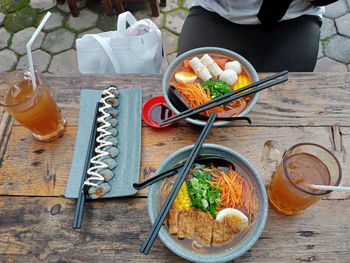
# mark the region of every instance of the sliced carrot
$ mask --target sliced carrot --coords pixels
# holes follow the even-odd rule
[[[181,92],[181,93],[188,101],[190,105],[188,106],[193,107],[194,107],[209,101],[213,99],[211,98],[209,90],[204,89],[204,88],[201,84],[196,82],[182,83],[180,84],[176,82],[173,82],[169,84],[171,85]],[[214,108],[207,111],[203,112],[203,115],[209,116],[211,112],[215,112],[220,113],[225,111],[222,106],[219,106]]]
[[[222,70],[223,68],[224,70],[226,62],[230,61],[229,60],[228,58],[215,58],[214,60]]]
[[[208,182],[211,186],[221,190],[221,196],[220,194],[221,204],[221,208],[236,208],[242,210],[248,217],[251,222],[255,217],[257,213],[257,198],[252,183],[243,178],[239,173],[231,168],[229,172],[225,172],[221,171],[214,167],[209,168],[211,169],[206,169],[212,176],[213,180]]]

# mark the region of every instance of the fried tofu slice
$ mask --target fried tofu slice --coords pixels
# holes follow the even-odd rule
[[[170,210],[169,212],[168,219],[169,233],[174,235],[178,233],[178,218],[179,212],[177,208],[173,205]]]
[[[213,219],[209,213],[199,212],[198,211],[196,219],[196,222],[195,234],[201,244],[208,246],[210,246],[212,242],[212,236],[213,224],[214,220]]]

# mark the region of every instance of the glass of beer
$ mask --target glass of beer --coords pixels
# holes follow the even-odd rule
[[[310,185],[327,185],[338,186],[342,177],[342,173],[340,164],[336,157],[327,149],[319,145],[311,143],[301,143],[293,146],[284,152],[282,159],[273,173],[271,180],[267,188],[268,196],[270,204],[277,212],[287,215],[297,214],[303,210],[331,193],[331,191],[319,190],[313,189]]]
[[[48,85],[45,79],[38,70],[35,70],[36,88],[33,87],[29,70],[16,70],[0,76],[0,106],[4,107],[7,112],[16,120],[31,131],[33,136],[38,140],[43,141],[51,141],[61,136],[64,132],[65,125],[66,121],[61,114],[61,112],[52,96]]]

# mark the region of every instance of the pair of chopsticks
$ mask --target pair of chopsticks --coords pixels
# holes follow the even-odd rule
[[[83,175],[81,178],[80,191],[79,191],[75,209],[74,217],[72,227],[74,229],[80,229],[81,227],[84,209],[85,202],[86,198],[86,194],[84,190],[84,183],[87,178],[87,172],[91,165],[90,160],[93,157],[94,153],[96,135],[98,108],[99,110],[99,101],[96,105],[94,120],[92,126],[89,140],[88,149],[85,160],[84,171]]]
[[[258,92],[262,90],[281,83],[288,80],[288,78],[284,77],[280,79],[276,78],[283,76],[289,72],[285,70],[280,72],[248,85],[235,91],[226,94],[222,96],[216,98],[210,101],[197,106],[182,112],[167,119],[163,121],[160,125],[161,126],[177,121],[208,110],[221,105],[248,95]],[[263,84],[274,79],[278,80],[276,80],[265,85],[260,86],[258,85]]]
[[[202,145],[210,130],[217,116],[217,113],[213,113],[208,120],[201,133],[196,143],[192,149],[177,179],[165,201],[146,239],[139,250],[146,255],[148,254],[168,213],[175,199],[177,194],[183,183],[187,175],[190,170],[193,163],[200,150]]]

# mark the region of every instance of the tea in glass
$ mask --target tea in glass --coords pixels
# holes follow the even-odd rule
[[[49,141],[59,137],[63,134],[66,121],[62,116],[60,111],[50,92],[48,85],[42,75],[37,70],[35,73],[37,88],[33,87],[29,71],[25,70],[17,70],[6,74],[0,83],[1,97],[1,105],[7,110],[9,114],[21,124],[30,130],[36,139],[44,141]]]
[[[283,158],[273,174],[270,184],[268,186],[268,195],[271,206],[277,211],[283,214],[290,215],[296,214],[318,201],[332,191],[316,190],[310,187],[311,184],[324,185],[339,185],[341,178],[341,169],[338,161],[333,154],[323,147],[315,144],[307,143],[294,145],[284,153]]]

